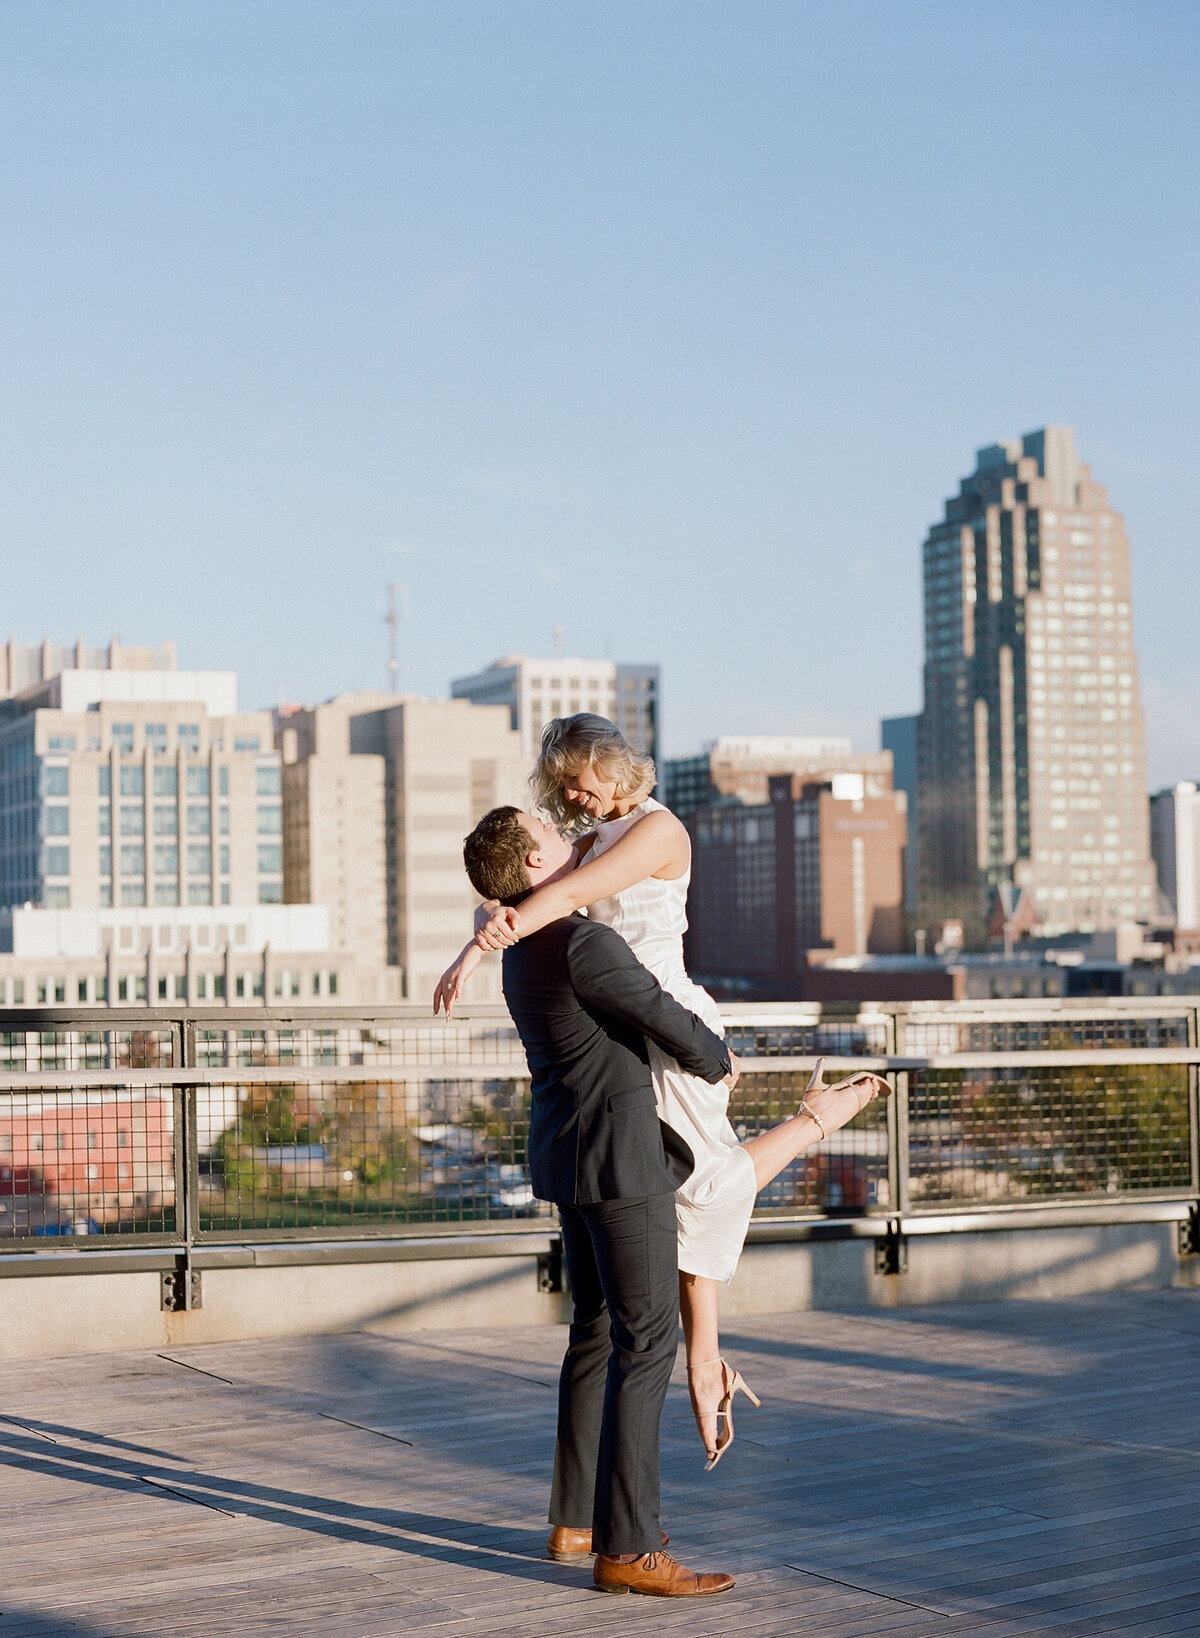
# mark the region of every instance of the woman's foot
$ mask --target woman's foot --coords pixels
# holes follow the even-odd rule
[[[761,1403],[737,1370],[720,1357],[715,1360],[687,1366],[694,1413],[707,1456],[705,1471],[712,1471],[734,1439],[733,1414],[733,1399],[737,1392],[742,1392],[757,1408]],[[711,1398],[715,1386],[715,1402]]]
[[[709,1462],[717,1457],[719,1420],[717,1414],[726,1396],[725,1362],[718,1358],[687,1366],[688,1385],[694,1417]]]
[[[797,1113],[808,1116],[817,1126],[823,1139],[855,1118],[876,1098],[891,1095],[891,1085],[880,1076],[869,1072],[861,1072],[826,1086],[823,1079],[824,1058],[817,1060]]]

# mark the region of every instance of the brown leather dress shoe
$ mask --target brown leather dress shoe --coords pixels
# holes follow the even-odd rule
[[[688,1570],[677,1563],[669,1553],[662,1551],[643,1555],[629,1564],[603,1555],[596,1555],[593,1573],[594,1583],[598,1589],[610,1593],[632,1592],[651,1596],[680,1597],[714,1594],[730,1590],[735,1584],[734,1577],[724,1573],[701,1573]]]
[[[579,1562],[593,1556],[592,1537],[591,1529],[555,1526],[551,1531],[547,1544],[547,1554],[553,1561],[566,1563]],[[671,1538],[663,1531],[661,1545],[666,1546]]]

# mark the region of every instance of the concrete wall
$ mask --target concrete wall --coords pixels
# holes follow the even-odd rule
[[[566,1319],[565,1299],[538,1292],[536,1254],[414,1261],[209,1268],[202,1273],[203,1307],[188,1313],[161,1312],[159,1272],[0,1277],[0,1360],[357,1330],[394,1334],[429,1328],[540,1325]],[[874,1273],[874,1243],[866,1239],[748,1245],[734,1282],[721,1295],[725,1320],[741,1316],[818,1309],[844,1310],[1007,1298],[1051,1300],[1113,1290],[1200,1286],[1200,1257],[1179,1259],[1174,1222],[914,1236],[908,1240],[908,1273],[887,1277]]]

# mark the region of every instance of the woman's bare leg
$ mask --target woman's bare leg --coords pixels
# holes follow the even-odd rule
[[[825,1087],[822,1080],[823,1060],[818,1060],[803,1100],[819,1118],[819,1122],[806,1113],[799,1113],[767,1131],[742,1143],[754,1163],[756,1188],[760,1191],[804,1151],[854,1118],[887,1085],[876,1075],[858,1075]]]
[[[853,1119],[886,1085],[876,1076],[855,1076],[826,1088],[823,1083],[823,1060],[817,1061],[803,1100],[816,1112],[825,1131],[809,1114],[798,1114],[743,1144],[755,1166],[756,1190],[760,1190],[807,1148]],[[725,1371],[720,1358],[718,1281],[679,1271],[680,1311],[685,1340],[689,1389],[696,1421],[707,1453],[711,1459],[717,1448],[718,1422],[716,1413],[725,1392]]]
[[[715,1453],[718,1427],[716,1412],[724,1391],[724,1378],[719,1356],[718,1281],[679,1271],[680,1307],[688,1366],[688,1382],[693,1408],[703,1443],[710,1458]]]

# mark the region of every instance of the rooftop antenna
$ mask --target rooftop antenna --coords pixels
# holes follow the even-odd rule
[[[398,659],[397,654],[397,634],[399,618],[397,599],[397,585],[389,582],[387,587],[388,599],[385,620],[388,636],[388,657],[387,661],[388,683],[388,692],[394,694],[397,690]]]
[[[561,659],[563,652],[563,629],[561,625],[556,624],[553,629],[553,641],[555,658]]]

